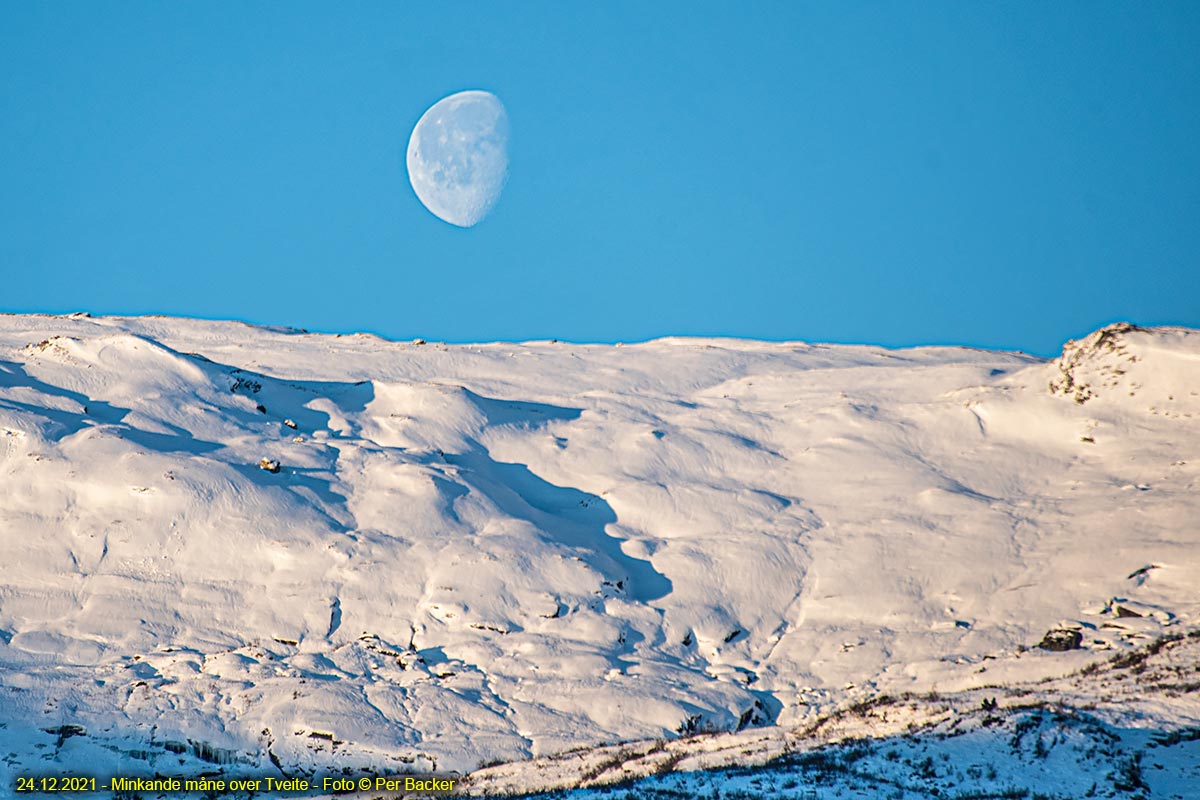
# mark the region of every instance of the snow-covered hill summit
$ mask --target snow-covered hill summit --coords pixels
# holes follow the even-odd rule
[[[1063,674],[1162,634],[1194,629],[1200,621],[1200,331],[1112,326],[1068,346],[1058,360],[961,348],[907,349],[678,338],[614,348],[549,342],[450,346],[166,318],[96,318],[0,316],[0,756],[11,770],[57,761],[163,770],[183,756],[295,771],[335,765],[461,770],[590,744],[804,721],[883,692],[946,690]]]

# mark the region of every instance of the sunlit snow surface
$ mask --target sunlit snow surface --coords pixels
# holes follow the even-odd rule
[[[446,346],[178,319],[2,316],[0,326],[0,779],[53,767],[152,773],[195,757],[251,770],[353,768],[471,771],[483,762],[510,761],[606,742],[665,739],[696,730],[789,731],[878,694],[953,692],[1060,676],[1167,635],[1196,630],[1200,606],[1200,331],[1107,329],[1071,346],[1058,361],[960,348],[909,349],[678,338],[622,347],[543,343]],[[1103,723],[1163,730],[1199,722],[1195,690],[1122,703],[1133,719],[1104,718],[1103,689],[1095,690]],[[1082,648],[1060,654],[1031,649],[1050,628],[1079,629]]]

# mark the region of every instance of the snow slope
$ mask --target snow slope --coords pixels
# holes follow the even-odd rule
[[[1200,780],[1200,682],[1200,630],[1188,634],[1168,634],[1059,678],[989,684],[953,693],[878,695],[823,714],[803,727],[770,726],[731,733],[689,736],[579,749],[549,757],[483,768],[466,777],[464,789],[470,796],[521,796],[583,799],[606,797],[633,798],[788,798],[798,800],[845,798],[916,800],[942,796],[961,800],[991,798],[1060,800],[1105,797],[1193,799]]]
[[[468,771],[482,763],[548,755],[578,746],[772,725],[797,726],[879,693],[949,692],[1065,674],[1168,633],[1194,631],[1200,621],[1200,331],[1112,326],[1068,346],[1059,360],[958,348],[908,349],[677,338],[615,348],[549,342],[450,346],[182,319],[74,317],[0,316],[0,714],[0,778],[49,763],[152,772],[190,758],[292,772],[340,766]],[[1147,711],[1147,724],[1193,724],[1191,707],[1168,703]],[[1033,648],[1050,628],[1078,632],[1079,648],[1059,653]]]

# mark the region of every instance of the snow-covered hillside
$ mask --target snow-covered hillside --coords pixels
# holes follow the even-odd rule
[[[773,726],[789,730],[882,694],[952,693],[1064,675],[1157,638],[1200,628],[1200,332],[1111,326],[1067,347],[1058,360],[961,348],[908,349],[677,338],[615,348],[550,342],[450,346],[166,318],[96,318],[0,316],[0,779],[50,763],[153,773],[192,758],[295,773],[334,766],[462,771],[594,744]],[[1130,726],[1197,724],[1200,713],[1189,695],[1142,707]]]
[[[1165,800],[1194,800],[1200,781],[1200,726],[1184,724],[1200,717],[1200,632],[1168,634],[1059,678],[989,684],[953,693],[881,694],[831,711],[800,727],[767,726],[738,732],[653,740],[574,750],[550,757],[483,768],[464,779],[469,795],[504,796],[540,788],[537,798],[692,800],[696,798],[818,800],[925,800],[937,796],[962,800],[1065,800],[1077,798],[1161,798]]]

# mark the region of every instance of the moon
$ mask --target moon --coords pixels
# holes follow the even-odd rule
[[[468,229],[483,220],[495,206],[507,179],[509,126],[507,112],[498,97],[486,91],[473,90],[455,93],[437,102],[424,113],[412,131],[407,150],[407,169],[414,192],[427,209],[443,221]]]

